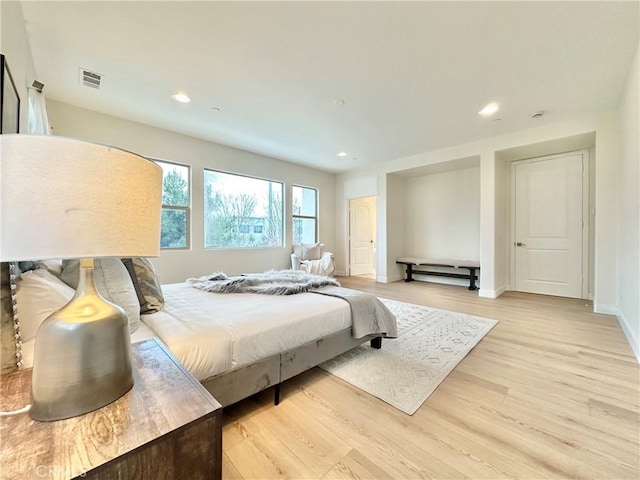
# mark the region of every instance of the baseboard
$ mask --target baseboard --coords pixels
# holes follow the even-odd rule
[[[347,276],[346,273],[346,271],[340,270],[335,270],[333,274],[333,276]]]
[[[498,297],[507,290],[507,286],[502,286],[495,290],[484,289],[480,288],[478,295],[479,297],[490,298],[496,298]]]
[[[376,277],[376,281],[380,283],[391,283],[404,279],[404,276],[400,275],[393,275],[391,276],[378,276]]]
[[[634,336],[632,331],[629,326],[629,324],[621,313],[616,315],[619,323],[626,338],[629,343],[636,358],[640,365],[640,339]]]
[[[594,301],[593,308],[593,309],[595,313],[612,315],[617,316],[618,316],[619,312],[617,306],[609,304],[595,303]]]

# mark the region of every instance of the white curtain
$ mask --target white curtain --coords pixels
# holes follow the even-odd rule
[[[32,88],[28,88],[28,124],[27,133],[31,134],[46,135],[51,135],[50,127],[47,115],[44,94]]]

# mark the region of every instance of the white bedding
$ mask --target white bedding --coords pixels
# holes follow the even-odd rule
[[[283,296],[254,294],[220,294],[201,291],[182,283],[162,286],[166,304],[160,312],[141,316],[142,321],[131,337],[132,343],[155,337],[160,338],[193,375],[199,380],[248,364],[341,330],[351,327],[350,304],[338,298],[310,293]],[[24,368],[32,367],[35,338],[23,344],[22,351]]]
[[[166,304],[160,312],[141,316],[143,323],[149,326],[196,378],[201,380],[234,368],[248,364],[341,330],[351,327],[350,305],[342,299],[310,293],[283,296],[254,294],[228,294],[208,293],[181,283],[162,286]]]

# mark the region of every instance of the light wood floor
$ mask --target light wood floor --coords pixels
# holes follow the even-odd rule
[[[407,415],[316,367],[283,384],[281,405],[274,407],[270,390],[226,409],[223,431],[223,478],[228,479],[265,479],[278,478],[305,479],[506,478],[531,479],[551,478],[610,479],[618,478],[639,479],[639,366],[614,316],[594,314],[589,301],[507,292],[496,300],[482,298],[464,288],[423,282],[378,284],[371,279],[340,278],[342,285],[388,298],[497,319],[499,323],[453,371],[413,416]]]

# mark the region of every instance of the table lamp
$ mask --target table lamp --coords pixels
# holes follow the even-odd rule
[[[115,148],[57,136],[5,135],[0,135],[0,261],[18,261],[44,259],[79,258],[81,262],[79,285],[71,301],[44,321],[36,334],[32,378],[32,404],[30,415],[34,420],[50,421],[73,417],[95,410],[119,398],[133,387],[128,319],[123,309],[106,301],[96,289],[93,277],[93,257],[158,256],[162,194],[162,169],[154,163],[137,155]]]

